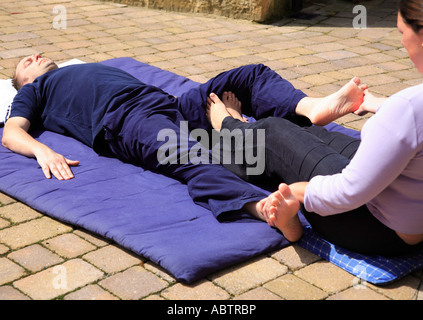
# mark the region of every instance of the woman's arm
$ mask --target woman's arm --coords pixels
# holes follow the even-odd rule
[[[290,185],[289,186],[290,189],[295,198],[302,203],[304,203],[305,191],[308,184],[308,182],[298,182]]]
[[[50,179],[52,174],[59,180],[67,180],[74,177],[72,172],[69,166],[75,166],[79,164],[79,161],[70,160],[55,152],[50,148],[34,139],[28,132],[30,125],[30,121],[22,117],[11,117],[6,123],[3,132],[2,144],[4,146],[12,151],[25,156],[36,158],[41,167],[46,178]]]
[[[346,168],[340,173],[327,176],[316,176],[311,179],[307,187],[304,199],[304,204],[307,211],[312,211],[322,215],[330,215],[348,211],[365,204],[372,200],[388,187],[402,174],[410,161],[416,154],[418,145],[417,136],[418,129],[414,114],[414,109],[408,98],[398,95],[388,99],[375,115],[368,119],[361,132],[362,141],[354,157]]]

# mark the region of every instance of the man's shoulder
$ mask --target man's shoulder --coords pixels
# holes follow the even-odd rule
[[[66,66],[53,70],[52,75],[65,76],[71,74],[79,75],[80,74],[85,76],[88,75],[95,75],[99,73],[103,75],[114,74],[126,74],[126,72],[118,68],[106,65],[101,63],[93,62],[94,63],[89,63],[77,64]],[[48,76],[48,72],[46,75]]]

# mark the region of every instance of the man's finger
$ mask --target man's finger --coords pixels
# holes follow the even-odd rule
[[[67,180],[72,179],[74,176],[70,168],[67,163],[60,163],[58,166],[58,172],[62,178],[62,179]]]
[[[62,180],[64,179],[61,174],[59,170],[55,167],[51,167],[50,170],[53,176],[57,178],[58,180]]]
[[[66,163],[70,166],[77,166],[79,165],[79,161],[77,160],[72,160],[65,158]]]
[[[47,166],[43,166],[41,167],[44,174],[47,179],[51,179],[51,177],[50,168]]]

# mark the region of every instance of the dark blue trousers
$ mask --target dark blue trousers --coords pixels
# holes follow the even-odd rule
[[[207,97],[212,91],[219,96],[225,91],[232,91],[241,102],[243,114],[259,119],[271,116],[291,120],[296,123],[307,124],[311,124],[307,118],[296,115],[295,109],[299,101],[307,96],[302,91],[297,89],[288,81],[284,79],[278,74],[263,64],[258,64],[254,65],[249,65],[237,68],[224,72],[195,88],[190,90],[182,95],[178,98],[179,108],[184,118],[189,121],[189,125],[192,129],[196,128],[211,129],[211,126],[205,115]]]
[[[242,146],[245,152],[265,154],[265,170],[262,176],[252,176],[247,174],[247,161],[237,164],[233,160],[226,167],[247,181],[255,182],[259,179],[265,179],[276,178],[278,183],[283,182],[289,184],[300,181],[308,181],[316,175],[331,175],[341,172],[349,163],[360,145],[360,140],[337,132],[331,132],[322,127],[316,126],[308,126],[302,127],[284,119],[271,117],[252,123],[245,123],[230,117],[226,117],[223,122],[222,127],[242,135],[254,134],[259,130],[265,130],[265,145],[252,144]],[[301,211],[314,230],[331,242],[350,250],[366,254],[380,254],[390,256],[404,254],[422,248],[423,244],[415,246],[408,245],[391,229],[387,227],[375,218],[365,205],[344,213],[327,216],[321,216],[313,212],[307,212],[302,204]],[[232,154],[240,154],[236,144],[230,146]]]
[[[205,115],[206,98],[212,91],[219,95],[226,90],[232,90],[242,102],[246,112],[256,117],[262,117],[270,115],[291,118],[295,118],[295,110],[297,103],[306,96],[270,69],[262,65],[250,65],[222,73],[209,81],[187,92],[177,99],[157,88],[145,85],[135,92],[119,107],[110,111],[105,120],[105,138],[113,155],[121,160],[140,165],[147,169],[166,174],[187,184],[190,195],[195,203],[211,210],[216,217],[223,213],[241,209],[246,203],[260,200],[268,195],[243,180],[219,164],[213,164],[207,146],[202,148],[197,140],[187,138],[189,129],[212,129]],[[193,155],[204,155],[201,162],[193,161]]]

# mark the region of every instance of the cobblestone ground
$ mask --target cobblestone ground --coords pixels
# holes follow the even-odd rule
[[[117,57],[131,57],[201,82],[224,70],[250,63],[265,63],[308,94],[318,96],[332,93],[354,76],[358,76],[378,94],[389,95],[401,89],[421,82],[421,77],[414,69],[400,43],[400,36],[396,29],[396,15],[395,2],[378,0],[364,2],[367,13],[367,29],[354,29],[352,22],[363,23],[353,12],[354,4],[344,1],[309,3],[297,19],[289,18],[270,24],[259,24],[213,16],[166,12],[108,2],[84,0],[76,1],[42,0],[14,1],[3,0],[0,4],[0,78],[10,78],[16,64],[22,56],[40,52],[60,63],[75,57],[90,63]],[[339,268],[294,245],[211,275],[191,285],[181,284],[153,263],[130,253],[104,239],[54,220],[5,195],[0,194],[0,299],[209,299],[214,300],[247,299],[273,300],[284,299],[387,299],[398,300],[423,299],[422,279],[423,273],[419,270],[386,287],[379,287],[364,283],[358,286],[359,280]],[[366,118],[350,115],[338,120],[342,125],[360,130]],[[58,29],[64,21],[57,18],[60,12],[53,9],[66,9],[66,28]],[[54,282],[62,270],[66,270],[66,284]]]

